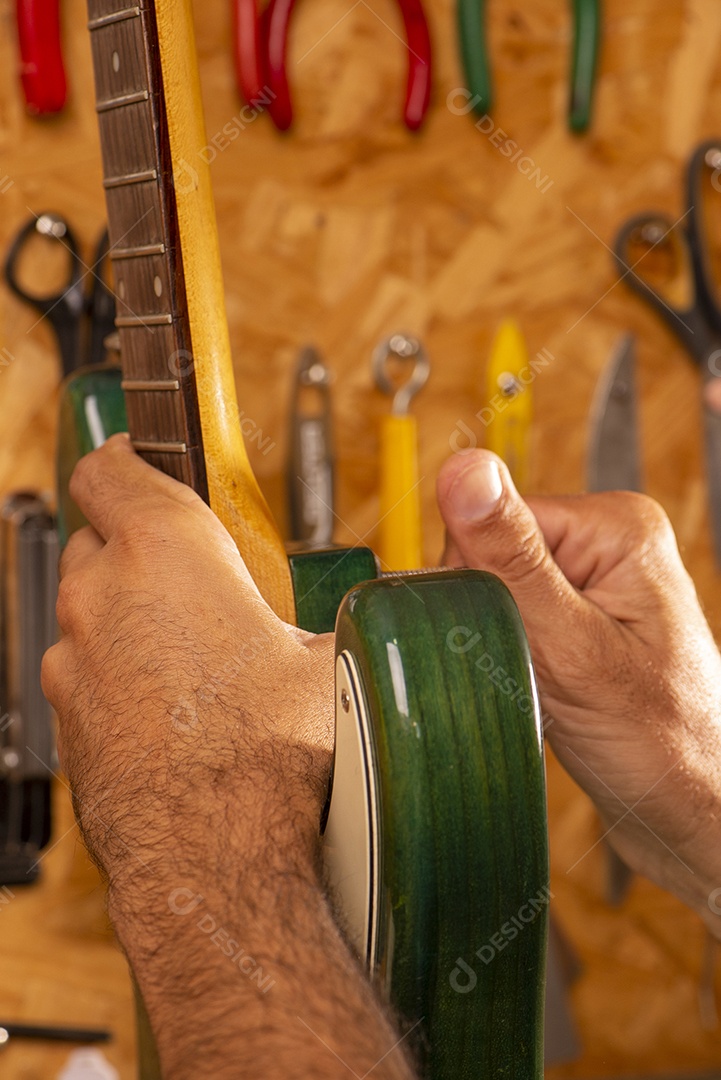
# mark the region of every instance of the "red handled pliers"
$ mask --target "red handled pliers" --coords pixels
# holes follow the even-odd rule
[[[278,130],[287,130],[292,123],[293,113],[286,70],[288,27],[295,0],[270,0],[260,17],[256,8],[257,0],[233,0],[234,20],[234,47],[238,88],[250,106],[266,105]],[[408,57],[408,70],[403,122],[414,132],[421,126],[430,100],[431,76],[431,46],[427,21],[420,0],[398,0],[405,28]]]
[[[28,111],[33,115],[40,116],[57,113],[62,110],[66,100],[67,84],[61,49],[59,9],[58,0],[16,0],[17,29],[20,52],[20,74]]]

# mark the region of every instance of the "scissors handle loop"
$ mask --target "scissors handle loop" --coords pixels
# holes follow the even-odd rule
[[[80,257],[77,241],[67,221],[59,215],[51,212],[46,212],[31,218],[15,237],[8,254],[5,265],[5,274],[8,285],[16,296],[33,305],[43,314],[55,307],[62,299],[74,317],[80,317],[84,309],[85,301],[81,282]],[[18,276],[19,262],[27,245],[36,235],[61,244],[67,249],[69,258],[69,272],[64,284],[56,293],[41,295],[32,293],[22,284]]]

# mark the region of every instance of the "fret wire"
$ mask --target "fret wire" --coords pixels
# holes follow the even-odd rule
[[[96,112],[100,113],[107,112],[114,109],[125,107],[129,105],[143,102],[148,100],[149,96],[148,89],[120,96],[116,98],[97,102],[96,105]]]
[[[157,180],[157,169],[151,169],[146,171],[128,174],[124,176],[111,177],[104,180],[103,185],[105,189],[110,189],[132,184]]]
[[[134,448],[137,452],[156,453],[166,453],[183,454],[187,453],[187,444],[183,442],[163,442],[131,440]]]
[[[117,328],[127,328],[142,327],[158,325],[168,325],[173,323],[173,316],[169,313],[163,313],[159,314],[148,314],[124,316],[117,317],[114,321]]]
[[[88,21],[87,26],[91,32],[108,25],[131,18],[139,17],[140,13],[140,7],[134,6],[117,12],[95,18]]]
[[[145,245],[134,247],[112,249],[109,253],[111,260],[118,259],[118,260],[145,257],[165,254],[165,244],[161,242],[157,244]]]
[[[178,380],[160,380],[124,379],[121,383],[121,390],[126,391],[136,392],[145,391],[177,391],[181,388]]]

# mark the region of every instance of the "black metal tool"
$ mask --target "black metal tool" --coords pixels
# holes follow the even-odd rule
[[[49,842],[51,827],[51,777],[56,755],[51,710],[41,691],[40,670],[43,653],[55,640],[58,548],[55,522],[44,499],[33,493],[18,493],[7,498],[0,509],[0,747],[0,885],[27,884],[38,878],[38,853]]]
[[[617,235],[614,247],[616,265],[621,278],[656,311],[685,347],[700,371],[702,379],[702,403],[708,497],[716,563],[721,567],[721,380],[721,288],[714,269],[718,261],[712,255],[707,214],[721,210],[721,138],[704,142],[692,154],[687,168],[685,213],[675,222],[665,214],[650,212],[637,215],[625,222]]]
[[[43,318],[48,318],[57,338],[64,376],[85,364],[100,364],[105,356],[104,338],[114,332],[115,297],[105,279],[109,245],[107,230],[100,236],[90,267],[83,262],[76,237],[68,222],[58,214],[46,212],[31,218],[18,232],[9,250],[5,265],[5,279],[15,295],[35,308]],[[63,247],[67,250],[68,269],[66,277],[58,290],[45,294],[34,293],[25,281],[21,264],[29,245],[39,237]],[[90,290],[85,283],[89,275],[91,279]]]
[[[107,1029],[90,1029],[48,1025],[31,1025],[19,1023],[0,1021],[0,1046],[15,1038],[33,1039],[83,1043],[103,1043],[111,1040],[113,1034]]]

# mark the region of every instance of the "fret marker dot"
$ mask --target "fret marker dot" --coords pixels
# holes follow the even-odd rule
[[[154,279],[154,291],[157,297],[161,296],[163,289],[162,282],[160,277],[156,275]]]
[[[121,299],[125,299],[125,286],[124,282],[121,278],[118,282],[118,293]]]
[[[112,55],[112,65],[114,72],[118,72],[120,68],[120,58],[118,52],[114,51]]]

